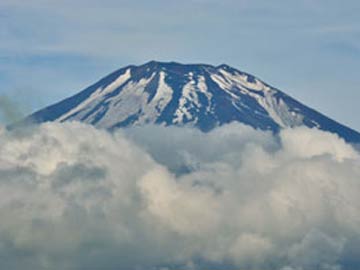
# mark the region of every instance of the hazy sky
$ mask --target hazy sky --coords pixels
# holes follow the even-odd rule
[[[141,64],[149,60],[176,61],[187,63],[199,62],[217,65],[225,63],[253,74],[310,106],[345,124],[360,130],[359,114],[360,86],[360,2],[356,0],[340,1],[336,0],[281,0],[277,1],[259,0],[183,0],[122,1],[108,0],[96,1],[0,0],[0,97],[17,104],[25,114],[77,92],[116,69],[129,64]]]

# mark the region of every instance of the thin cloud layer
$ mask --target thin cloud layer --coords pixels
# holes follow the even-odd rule
[[[181,128],[147,127],[122,130],[113,134],[78,123],[48,123],[23,132],[0,130],[0,245],[0,269],[205,269],[280,269],[284,270],[327,269],[353,269],[359,267],[360,229],[360,173],[358,152],[335,135],[306,128],[284,130],[277,136],[238,124],[231,124],[205,134],[193,129]]]

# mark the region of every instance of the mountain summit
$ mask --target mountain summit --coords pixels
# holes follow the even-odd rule
[[[152,61],[140,66],[128,66],[120,69],[107,76],[74,96],[34,113],[28,118],[38,123],[49,121],[79,121],[91,124],[100,128],[113,129],[121,127],[149,124],[188,126],[193,126],[205,131],[229,122],[236,121],[246,124],[258,129],[269,130],[276,132],[285,127],[293,127],[303,125],[335,133],[349,142],[360,142],[360,134],[355,131],[336,122],[295,100],[278,89],[274,88],[253,76],[224,64],[217,66],[201,64],[182,64],[173,62],[167,63]]]

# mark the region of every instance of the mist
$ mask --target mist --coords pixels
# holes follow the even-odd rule
[[[0,123],[2,123],[9,124],[14,123],[20,120],[24,117],[24,115],[20,107],[14,102],[8,96],[0,95]]]

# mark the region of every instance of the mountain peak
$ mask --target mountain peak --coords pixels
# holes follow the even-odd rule
[[[91,124],[100,128],[113,129],[121,127],[149,124],[188,126],[196,127],[206,131],[218,126],[235,121],[246,124],[258,129],[276,131],[282,128],[303,125],[334,132],[348,141],[360,141],[360,134],[332,120],[295,100],[279,90],[274,88],[252,75],[240,71],[226,64],[216,66],[205,64],[183,64],[175,62],[165,62],[151,61],[139,66],[131,65],[120,69],[102,79],[78,94],[37,112],[29,117],[35,122],[56,121],[60,122],[69,121],[79,121]]]

